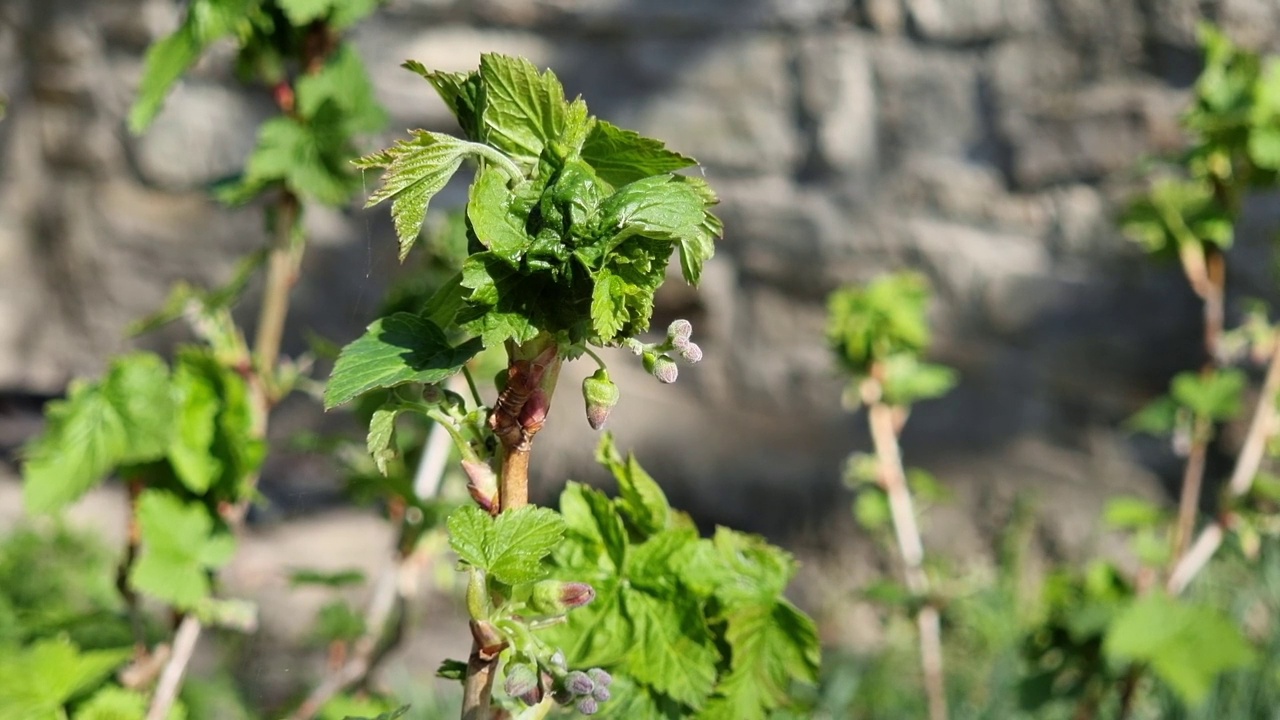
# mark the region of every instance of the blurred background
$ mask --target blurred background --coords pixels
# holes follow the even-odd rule
[[[1003,531],[1024,506],[1035,519],[1025,544],[1034,556],[1056,561],[1124,551],[1097,520],[1107,497],[1123,493],[1164,501],[1176,490],[1181,464],[1166,444],[1125,433],[1120,424],[1201,357],[1200,308],[1177,267],[1151,264],[1116,228],[1117,211],[1140,183],[1140,162],[1185,146],[1178,122],[1201,64],[1195,24],[1207,18],[1246,48],[1280,50],[1280,4],[1269,0],[393,0],[350,33],[391,116],[380,146],[409,128],[457,131],[444,107],[422,79],[397,67],[410,57],[433,69],[472,70],[483,51],[523,55],[554,72],[599,115],[699,159],[719,196],[726,232],[697,292],[671,281],[659,297],[655,328],[688,317],[707,359],[664,388],[635,368],[618,379],[624,396],[610,423],[620,447],[633,449],[673,498],[708,527],[718,523],[765,534],[804,562],[794,596],[816,618],[825,644],[866,648],[886,641],[883,625],[857,591],[890,567],[856,527],[841,476],[845,456],[869,448],[864,419],[841,408],[843,384],[823,338],[825,298],[836,287],[907,267],[924,272],[933,287],[934,360],[959,371],[958,389],[916,409],[902,439],[909,463],[930,470],[950,493],[924,524],[926,547],[969,568],[994,564]],[[5,0],[0,6],[0,93],[9,99],[0,142],[0,524],[20,517],[16,451],[39,427],[41,405],[77,376],[98,374],[110,354],[132,345],[165,349],[177,333],[127,339],[125,325],[157,309],[177,279],[211,285],[226,281],[238,257],[266,243],[260,207],[224,209],[209,198],[208,186],[237,172],[254,145],[253,128],[276,111],[266,90],[245,90],[228,72],[230,49],[211,52],[179,86],[148,133],[134,138],[124,128],[147,45],[176,26],[182,9],[170,0]],[[273,568],[319,557],[337,566],[376,562],[391,533],[371,512],[350,510],[338,472],[287,441],[301,431],[359,432],[356,421],[298,397],[279,408],[271,430],[279,441],[261,481],[270,505],[255,516],[254,535],[229,575],[264,606],[264,634],[301,633],[296,606],[271,607]],[[397,268],[394,234],[386,210],[312,208],[305,215],[311,239],[285,340],[285,354],[302,354],[314,336],[346,344],[375,316]],[[552,498],[566,477],[602,482],[576,392],[565,391],[535,452],[538,494]],[[1229,318],[1236,318],[1241,298],[1276,295],[1270,242],[1280,218],[1276,197],[1250,198],[1228,266]],[[74,517],[118,535],[117,497],[99,492]],[[465,652],[461,634],[409,647],[428,657]],[[455,181],[432,206],[433,213],[465,202],[466,184]],[[263,671],[282,693],[296,692],[287,662]],[[1232,455],[1239,434],[1227,429],[1221,451]],[[1210,459],[1210,483],[1225,472]]]

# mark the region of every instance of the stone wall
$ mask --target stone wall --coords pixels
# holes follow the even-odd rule
[[[837,490],[840,460],[851,449],[868,447],[860,423],[839,408],[840,385],[821,339],[825,295],[838,285],[906,266],[922,269],[936,289],[937,358],[961,371],[962,384],[949,398],[919,407],[905,438],[907,453],[960,491],[960,507],[934,525],[952,538],[982,538],[1013,494],[1027,488],[1056,508],[1045,539],[1068,550],[1090,539],[1100,495],[1121,488],[1152,489],[1167,456],[1117,433],[1116,423],[1162,387],[1171,373],[1196,363],[1197,305],[1173,268],[1153,268],[1114,231],[1114,210],[1133,184],[1135,160],[1180,147],[1177,119],[1196,71],[1195,22],[1213,17],[1241,42],[1276,49],[1280,5],[1263,0],[396,0],[353,32],[397,133],[408,127],[452,129],[443,107],[421,79],[396,67],[406,57],[443,69],[471,69],[482,51],[516,52],[552,69],[602,117],[660,138],[700,160],[723,201],[726,236],[698,294],[674,285],[663,293],[658,322],[688,315],[708,358],[671,389],[630,371],[614,428],[702,517],[778,533],[848,516]],[[123,125],[147,43],[176,24],[176,10],[168,0],[7,0],[0,8],[0,90],[11,102],[0,128],[0,389],[12,395],[57,393],[71,375],[97,372],[108,354],[125,346],[123,325],[155,308],[179,277],[211,284],[229,275],[234,257],[264,242],[259,209],[222,210],[205,198],[206,185],[236,171],[253,144],[252,128],[272,111],[266,95],[240,89],[226,71],[226,49],[213,52],[177,90],[148,134],[130,138]],[[369,320],[394,262],[394,243],[384,211],[308,211],[312,238],[287,349],[300,352],[307,330],[345,342]],[[565,388],[540,451],[546,489],[569,473],[587,477],[591,441],[572,386]],[[1232,296],[1268,293],[1271,281],[1264,242],[1278,211],[1259,201],[1233,254]],[[306,488],[313,466],[276,462],[266,486]],[[439,207],[465,199],[463,187],[451,185]],[[314,421],[313,408],[290,409],[296,425]]]

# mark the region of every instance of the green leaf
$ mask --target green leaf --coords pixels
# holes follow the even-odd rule
[[[489,53],[481,55],[479,73],[484,92],[481,116],[484,141],[500,150],[525,167],[535,166],[546,144],[559,138],[565,128],[567,104],[562,85],[550,70],[540,74],[528,60]]]
[[[214,453],[214,443],[218,427],[217,421],[220,410],[218,378],[206,374],[207,367],[194,362],[188,357],[179,359],[173,374],[172,392],[175,405],[175,428],[166,453],[176,475],[186,488],[197,494],[204,494],[223,473],[223,465]]]
[[[1249,135],[1248,148],[1250,158],[1255,165],[1261,168],[1272,170],[1280,169],[1280,126],[1268,126],[1254,129]]]
[[[499,581],[512,585],[539,580],[547,576],[548,571],[541,562],[557,545],[564,533],[565,523],[558,514],[549,509],[530,506],[502,513],[495,519],[478,507],[466,506],[451,514],[448,520],[450,544],[461,560],[484,571]]]
[[[637,590],[626,588],[621,591],[622,611],[629,620],[634,631],[634,644],[627,652],[627,673],[636,680],[651,686],[660,692],[695,709],[701,708],[714,688],[719,657],[697,605],[679,597],[666,601]]]
[[[390,148],[363,157],[353,162],[361,169],[383,168],[382,185],[368,200],[365,207],[371,207],[388,199],[392,200],[392,213],[400,245],[400,260],[404,260],[420,233],[431,198],[443,188],[458,169],[464,157],[476,151],[472,144],[444,134],[418,130],[412,132],[412,139],[398,141]]]
[[[1198,704],[1206,697],[1218,676],[1227,671],[1251,666],[1256,660],[1256,653],[1231,620],[1208,606],[1179,602],[1157,593],[1137,599],[1115,618],[1106,635],[1104,651],[1113,662],[1144,662],[1188,704]]]
[[[817,684],[820,659],[820,649],[816,628],[811,620],[789,603],[783,600],[772,604],[751,605],[731,610],[726,614],[725,638],[730,648],[730,670],[716,686],[716,696],[698,718],[732,720],[763,720],[771,709],[787,704],[795,683]]]
[[[225,564],[233,555],[235,544],[234,537],[224,532],[215,533],[209,513],[202,505],[183,502],[175,496],[159,490],[146,490],[137,500],[137,517],[141,533],[142,549],[130,575],[130,583],[135,589],[182,609],[194,609],[210,592],[208,572]]]
[[[609,560],[609,567],[619,569],[623,567],[628,543],[625,527],[614,505],[604,493],[582,484],[570,481],[560,496],[560,511],[569,531],[599,548]]]
[[[324,571],[312,569],[301,569],[290,572],[289,583],[291,587],[295,587],[307,585],[316,585],[331,588],[347,587],[364,583],[366,579],[365,574],[359,569],[349,569],[333,571]]]
[[[617,187],[651,176],[670,173],[697,164],[695,160],[670,150],[659,140],[642,136],[633,131],[620,128],[608,122],[597,119],[590,131],[581,150],[581,157],[593,167],[598,175],[607,182]]]
[[[608,274],[602,274],[595,283],[592,291],[591,312],[592,327],[600,338],[608,340],[615,338],[631,319],[629,304],[630,297],[642,293],[644,289],[628,284],[619,276]]]
[[[115,669],[127,661],[133,653],[130,648],[82,652],[65,637],[39,639],[29,647],[0,653],[0,717],[16,720],[42,720],[66,717],[63,707],[66,702],[100,684]]]
[[[367,71],[358,53],[351,46],[341,45],[327,61],[319,72],[304,75],[296,82],[296,110],[302,118],[313,118],[319,115],[325,103],[332,103],[342,116],[341,122],[345,134],[376,132],[385,125],[387,118],[386,113],[378,103]],[[371,4],[377,0],[364,0]],[[346,5],[348,0],[343,0],[342,5]]]
[[[923,277],[913,273],[900,273],[879,278],[861,287],[845,287],[831,294],[828,301],[828,320],[826,333],[829,344],[846,370],[856,375],[866,375],[873,364],[902,354],[917,355],[927,349],[930,339],[926,315],[929,298],[928,287]]]
[[[1133,416],[1126,420],[1125,425],[1129,430],[1157,436],[1167,435],[1173,432],[1178,423],[1179,405],[1172,397],[1163,396],[1149,404]]]
[[[290,23],[296,27],[304,27],[318,20],[327,20],[329,24],[336,28],[344,28],[373,12],[379,4],[379,0],[280,0],[280,5]]]
[[[256,148],[247,161],[245,171],[239,183],[218,192],[219,200],[233,204],[245,202],[272,185],[280,182],[298,194],[332,205],[341,205],[347,202],[358,185],[356,176],[348,170],[348,116],[335,101],[325,98],[309,117],[275,117],[260,125]]]
[[[411,60],[405,62],[402,66],[428,80],[432,85],[457,119],[466,137],[473,141],[482,141],[480,114],[483,92],[479,72],[462,73],[458,72],[429,71],[420,63]]]
[[[888,525],[890,518],[890,509],[884,492],[877,489],[864,489],[857,494],[854,504],[854,514],[858,524],[867,530],[873,531],[881,530]]]
[[[1190,372],[1181,373],[1174,378],[1171,385],[1171,395],[1179,403],[1189,409],[1198,416],[1217,421],[1230,420],[1242,411],[1242,394],[1247,382],[1244,372],[1234,369],[1217,370],[1206,376]]]
[[[748,603],[771,602],[781,594],[795,571],[795,561],[789,553],[770,544],[761,537],[718,527],[712,541],[700,543],[696,551],[690,554],[682,569],[682,577],[688,586],[703,595],[715,595],[724,605],[733,606]]]
[[[883,394],[886,401],[891,405],[905,406],[921,401],[942,397],[956,385],[956,373],[951,369],[941,365],[922,362],[915,356],[906,352],[889,357],[884,364]]]
[[[497,347],[510,340],[520,345],[533,339],[544,329],[537,324],[550,313],[572,311],[557,302],[552,281],[547,274],[524,274],[490,252],[480,252],[470,256],[464,263],[462,285],[473,290],[468,298],[469,306],[459,313],[457,321],[463,330],[480,336],[484,347]]]
[[[399,403],[393,401],[375,410],[369,422],[369,427],[367,437],[367,448],[369,453],[373,458],[379,471],[383,476],[387,476],[387,463],[395,457],[396,451],[392,444],[395,427],[395,420],[400,411]]]
[[[313,637],[321,643],[326,644],[336,641],[354,641],[363,635],[365,631],[365,624],[364,617],[353,609],[349,604],[341,600],[333,600],[323,605],[317,615],[312,633]]]
[[[99,384],[72,383],[67,400],[51,402],[46,411],[46,430],[27,447],[24,468],[24,503],[31,514],[55,512],[75,500],[120,464],[154,461],[164,455],[172,430],[172,402],[169,396],[168,369],[157,356],[147,353],[138,353],[117,358]]]
[[[102,688],[76,709],[72,720],[141,720],[145,717],[148,705],[148,697],[140,692],[110,685]],[[166,716],[168,720],[184,720],[187,715],[184,707],[179,703],[174,705]]]
[[[373,718],[364,717],[346,716],[343,720],[396,720],[407,713],[411,706],[409,705],[404,705],[392,711],[380,714]]]
[[[507,187],[508,178],[504,172],[492,166],[485,166],[471,187],[467,211],[467,217],[477,239],[496,256],[515,266],[534,241],[525,230],[526,212],[524,217],[512,207],[517,195]]]
[[[450,345],[442,330],[432,322],[409,313],[397,313],[377,320],[369,325],[365,334],[345,347],[339,356],[325,390],[324,401],[327,409],[343,404],[370,390],[393,387],[410,382],[437,383],[459,372],[465,363],[482,349],[480,341],[473,339],[456,346]]]
[[[158,113],[171,87],[198,59],[206,47],[213,42],[235,32],[246,22],[251,10],[260,4],[261,0],[193,0],[188,7],[184,21],[173,34],[153,44],[147,51],[138,97],[130,110],[128,125],[132,133],[139,134],[147,127]]]
[[[667,528],[671,510],[667,498],[656,481],[640,466],[633,453],[629,453],[625,462],[622,461],[614,444],[612,434],[606,432],[602,436],[595,453],[596,461],[609,468],[618,484],[619,497],[615,502],[625,519],[645,538]]]
[[[1110,526],[1117,529],[1137,529],[1154,527],[1162,522],[1165,514],[1160,508],[1148,501],[1133,497],[1118,497],[1108,500],[1104,510],[1104,521]]]

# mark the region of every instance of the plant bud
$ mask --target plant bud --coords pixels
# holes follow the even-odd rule
[[[425,403],[433,405],[441,403],[445,398],[444,390],[437,384],[426,384],[422,390],[422,398]]]
[[[535,584],[528,604],[533,611],[544,616],[561,615],[574,608],[580,607],[592,601],[595,596],[594,588],[589,584],[578,582],[567,582],[555,580],[544,580]]]
[[[604,426],[613,407],[617,404],[620,397],[620,391],[616,384],[612,382],[605,368],[599,368],[594,374],[584,379],[582,389],[585,402],[587,419],[592,429],[597,430]]]
[[[677,319],[671,323],[668,329],[668,337],[674,346],[682,341],[687,341],[690,337],[693,329],[691,323],[685,319]]]
[[[487,463],[469,460],[462,460],[461,465],[468,478],[467,488],[472,498],[484,509],[489,512],[493,512],[497,499],[498,487],[497,476]]]
[[[598,710],[598,703],[592,697],[588,696],[579,699],[576,705],[578,712],[584,715],[594,715]]]
[[[504,688],[509,696],[522,698],[533,693],[539,689],[537,673],[527,664],[516,664],[508,667]],[[536,704],[536,700],[528,704]]]
[[[674,361],[668,356],[664,354],[660,355],[652,353],[646,353],[644,356],[644,366],[647,371],[661,382],[668,384],[675,382],[678,375],[678,369]]]
[[[562,650],[557,649],[556,652],[548,659],[551,665],[562,670],[567,668],[567,663],[566,658]]]
[[[595,682],[598,687],[608,687],[612,682],[612,678],[610,674],[601,668],[596,667],[588,669],[587,673],[590,678]]]
[[[595,688],[595,684],[587,674],[581,671],[574,670],[568,673],[564,680],[564,688],[576,696],[582,696],[591,694]]]
[[[597,684],[591,695],[597,702],[602,703],[607,702],[611,697],[611,693],[607,687]]]
[[[680,354],[685,360],[691,364],[695,364],[703,358],[703,353],[700,347],[696,343],[688,342],[685,347],[680,350]]]
[[[534,389],[521,409],[519,416],[519,423],[524,430],[531,434],[541,429],[549,410],[549,400],[545,392],[540,389]]]

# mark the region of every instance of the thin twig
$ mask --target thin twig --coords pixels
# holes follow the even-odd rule
[[[372,666],[371,661],[397,600],[401,562],[398,561],[382,571],[375,588],[365,620],[365,631],[355,643],[350,655],[345,663],[321,682],[291,716],[291,720],[309,720],[317,714],[332,697],[350,685],[362,679]]]
[[[882,401],[880,383],[874,379],[867,379],[862,386],[863,399],[868,405],[869,423],[879,467],[880,480],[887,496],[897,544],[903,563],[907,588],[917,597],[926,598],[925,604],[918,610],[916,619],[920,636],[921,665],[928,704],[930,720],[946,720],[948,713],[946,698],[939,611],[928,599],[929,581],[923,567],[923,547],[910,492],[907,484],[898,441],[895,409]]]
[[[286,190],[276,204],[273,234],[267,265],[266,283],[259,311],[254,350],[260,372],[267,374],[273,372],[281,345],[284,326],[289,309],[290,291],[296,280],[301,251],[292,240],[299,210],[298,199]]]
[[[1231,498],[1238,498],[1248,493],[1261,465],[1267,442],[1277,430],[1276,400],[1280,390],[1280,340],[1274,344],[1264,381],[1245,440],[1228,484],[1227,495]],[[1225,539],[1227,529],[1223,518],[1218,518],[1203,529],[1188,551],[1178,557],[1167,581],[1167,590],[1174,595],[1181,593],[1207,564]]]
[[[1208,438],[1211,431],[1211,421],[1206,417],[1197,417],[1193,424],[1191,445],[1184,471],[1180,494],[1177,519],[1174,531],[1172,557],[1177,558],[1181,557],[1193,531],[1198,508],[1208,449]]]
[[[165,720],[179,692],[187,666],[193,653],[202,629],[200,621],[193,615],[189,614],[183,618],[175,634],[170,658],[160,676],[146,720]]]

